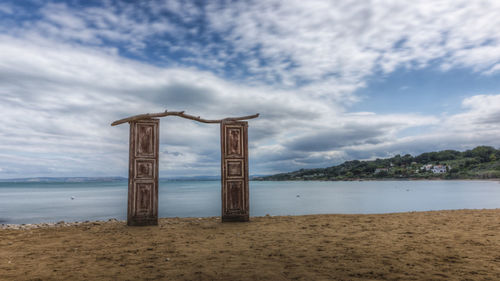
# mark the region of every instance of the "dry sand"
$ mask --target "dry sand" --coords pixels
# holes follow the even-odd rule
[[[159,227],[127,227],[124,222],[102,222],[24,230],[0,229],[0,280],[7,280],[500,280],[500,209],[420,212],[374,215],[322,215],[270,217],[253,217],[249,223],[221,223],[218,218],[173,218],[161,219]]]

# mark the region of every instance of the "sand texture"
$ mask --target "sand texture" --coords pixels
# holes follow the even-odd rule
[[[323,215],[268,217],[253,217],[249,223],[221,223],[218,218],[173,218],[161,219],[159,227],[128,227],[121,221],[86,223],[20,230],[0,229],[0,280],[500,280],[500,209],[420,212],[374,215]]]

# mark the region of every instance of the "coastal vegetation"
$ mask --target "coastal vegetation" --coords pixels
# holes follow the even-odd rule
[[[358,160],[347,161],[342,164],[325,168],[303,169],[287,173],[282,173],[273,175],[253,178],[256,180],[274,180],[278,181],[291,180],[360,180],[365,179],[369,180],[386,179],[491,179],[500,178],[500,150],[490,146],[479,146],[473,149],[461,152],[454,150],[446,150],[435,152],[428,152],[415,156],[408,154],[401,156],[399,154],[391,158],[362,161]]]

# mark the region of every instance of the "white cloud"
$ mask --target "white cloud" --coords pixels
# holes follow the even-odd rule
[[[142,8],[118,2],[114,5],[103,3],[103,6],[80,7],[71,7],[64,3],[49,3],[43,4],[39,10],[35,11],[37,16],[25,20],[22,25],[4,27],[4,32],[13,35],[17,34],[39,36],[56,40],[69,41],[84,45],[97,46],[105,46],[107,42],[119,44],[121,48],[138,54],[138,50],[145,49],[147,40],[156,35],[179,32],[176,26],[163,17],[152,20],[148,17],[146,11]]]
[[[466,111],[462,113],[451,116],[446,124],[449,127],[462,132],[473,132],[477,134],[481,132],[497,132],[500,128],[500,95],[477,95],[470,97],[463,100],[462,105]]]
[[[357,101],[352,93],[357,89],[366,85],[366,78],[380,71],[389,73],[400,67],[419,68],[435,63],[445,70],[455,67],[468,67],[478,72],[489,74],[497,72],[499,61],[500,35],[497,31],[500,21],[500,1],[468,1],[464,0],[399,2],[395,1],[273,1],[248,1],[228,3],[209,2],[201,6],[191,1],[152,1],[137,3],[118,2],[99,6],[72,5],[48,3],[43,5],[38,12],[41,18],[25,19],[20,26],[4,28],[11,34],[29,34],[86,45],[102,47],[111,44],[116,48],[131,52],[139,56],[156,56],[168,64],[191,63],[217,73],[255,84],[267,83],[289,89],[302,90],[305,94],[329,98],[336,101]],[[166,50],[172,55],[184,54],[176,61],[163,54]],[[176,17],[166,17],[166,12]]]
[[[10,6],[6,4],[0,4],[0,13],[6,14],[9,15],[14,13],[14,9]]]
[[[250,134],[252,157],[252,167],[258,172],[295,167],[321,160],[319,156],[305,153],[288,148],[288,141],[321,132],[341,132],[357,128],[357,135],[377,127],[376,137],[384,139],[402,129],[434,122],[433,118],[411,115],[378,115],[371,113],[344,113],[342,107],[316,99],[311,99],[299,92],[278,90],[270,87],[249,87],[228,82],[206,72],[177,68],[160,68],[121,58],[116,55],[92,49],[47,41],[28,42],[3,35],[0,46],[0,72],[4,78],[0,84],[0,113],[5,125],[1,132],[0,147],[5,154],[1,161],[2,166],[18,167],[17,173],[30,173],[34,175],[63,175],[76,173],[97,175],[126,174],[128,140],[126,124],[120,127],[109,127],[111,121],[133,114],[184,109],[188,112],[210,118],[261,113],[263,117],[250,121]],[[167,118],[162,121],[162,170],[164,174],[216,173],[219,168],[219,130],[216,126],[202,125],[181,119]],[[328,155],[328,162],[338,152],[325,150]],[[27,162],[31,163],[21,172],[18,166]],[[352,143],[347,138],[341,147]]]
[[[125,127],[113,128],[109,126],[112,121],[129,115],[147,112],[159,112],[167,108],[171,110],[184,109],[188,112],[210,118],[252,114],[258,111],[266,118],[251,123],[253,144],[268,141],[274,137],[288,135],[306,125],[309,120],[322,120],[324,114],[331,109],[320,101],[312,101],[293,92],[276,91],[271,88],[255,88],[238,85],[222,80],[209,73],[179,68],[164,69],[121,58],[116,55],[92,49],[47,41],[29,42],[3,35],[0,46],[0,71],[2,78],[0,85],[0,107],[1,117],[6,124],[1,131],[0,147],[8,157],[1,158],[4,166],[20,166],[17,156],[29,154],[32,158],[28,167],[32,167],[29,173],[36,174],[40,171],[54,173],[65,171],[69,167],[73,167],[81,173],[114,174],[123,174],[126,169],[128,131]],[[167,140],[164,144],[167,151],[177,152],[182,156],[183,162],[176,162],[165,167],[181,172],[192,171],[194,166],[202,166],[205,159],[218,169],[218,157],[213,149],[218,150],[218,128],[214,125],[209,130],[189,121],[167,118],[162,124],[162,137]],[[167,161],[175,154],[165,154]],[[207,142],[215,145],[207,150]],[[47,165],[51,167],[51,172],[46,170]],[[175,163],[180,166],[174,169]]]
[[[459,66],[470,67],[479,72],[493,71],[492,66],[500,61],[497,50],[500,45],[500,34],[497,29],[500,24],[500,1],[452,1],[415,1],[411,2],[385,1],[278,1],[239,2],[234,5],[211,4],[208,9],[208,18],[212,28],[218,32],[226,32],[228,44],[233,44],[238,52],[245,54],[257,48],[259,57],[268,62],[264,67],[256,67],[253,60],[248,61],[250,68],[256,75],[271,74],[287,81],[308,80],[312,82],[342,84],[350,85],[349,94],[358,87],[363,86],[364,79],[378,70],[388,73],[399,67],[424,67],[438,58],[443,68]],[[336,89],[327,89],[325,94],[336,94]]]

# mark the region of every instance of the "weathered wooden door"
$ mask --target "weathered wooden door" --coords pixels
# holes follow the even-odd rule
[[[128,193],[128,200],[127,225],[158,225],[158,167],[159,135],[159,119],[146,119],[144,120],[130,122],[129,174]]]
[[[248,154],[248,137],[247,133],[248,123],[244,121],[223,121],[221,124],[221,167],[222,197],[222,221],[249,221],[249,211]]]

